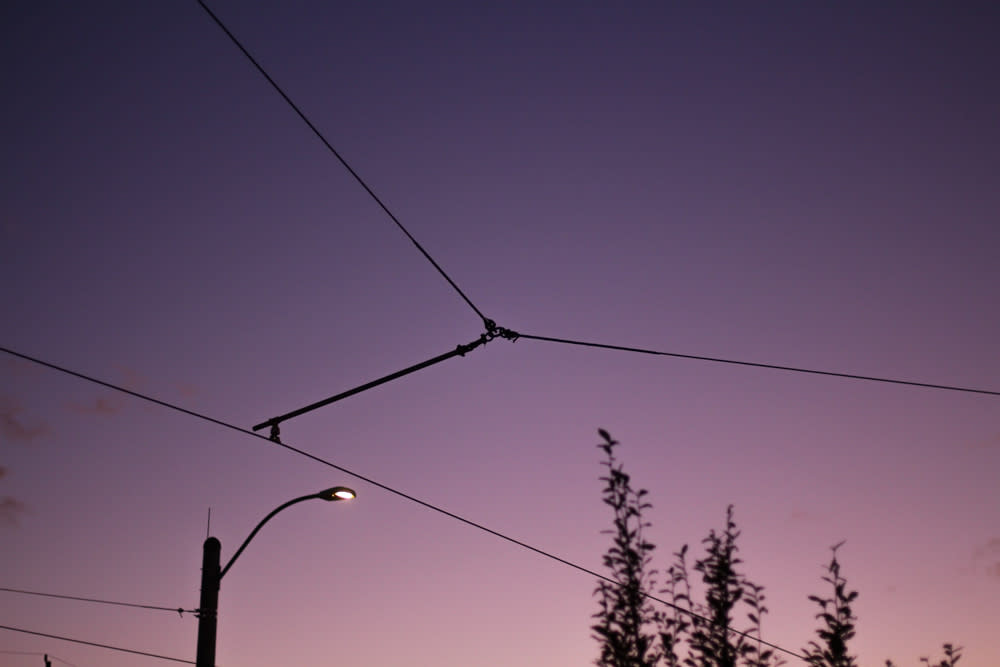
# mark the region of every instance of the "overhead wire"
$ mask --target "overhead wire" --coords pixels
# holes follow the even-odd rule
[[[492,323],[467,296],[389,209],[281,87],[269,74],[225,24],[208,6],[203,0],[198,0],[199,4],[276,91],[382,209],[483,321],[489,330]],[[766,363],[752,362],[698,355],[675,353],[639,348],[525,334],[519,334],[523,338],[567,344],[657,355],[794,372],[937,389],[1000,396],[1000,391],[994,391],[938,384],[828,371]]]
[[[199,4],[282,98],[340,163],[370,196],[467,304],[485,323],[489,320],[408,230],[396,216],[352,167],[301,109],[256,59],[219,17],[213,12],[203,0],[197,0]]]
[[[0,348],[3,352],[202,420],[279,446],[379,488],[547,558],[614,585],[623,585],[617,581],[594,571],[381,483],[303,450],[198,412],[5,348]],[[477,315],[491,328],[492,323],[416,239],[298,106],[203,0],[197,0],[199,4],[315,135]],[[1000,391],[996,391],[813,369],[680,353],[519,333],[517,337],[547,342],[760,368],[961,392],[1000,396]],[[0,629],[4,629],[189,664],[196,663],[180,659],[0,625]],[[160,607],[6,588],[0,588],[4,591],[132,607],[182,612],[181,608]],[[726,628],[731,632],[757,641],[766,646],[803,660],[805,656],[731,628]],[[651,595],[645,597],[683,613],[710,623],[710,619]],[[255,428],[271,424],[273,419]]]
[[[0,587],[0,592],[5,592],[62,599],[127,607],[175,612],[181,615],[186,612],[195,614],[196,610],[190,609],[184,609],[180,607],[174,608],[168,607],[124,602],[59,594],[49,593],[5,587]]]
[[[282,441],[276,440],[218,419],[114,384],[1,346],[0,350],[11,355],[110,389],[116,390],[134,397],[267,442],[319,463],[404,499],[541,556],[621,588],[622,583],[588,568],[495,530],[472,520],[382,483]],[[728,631],[747,638],[801,660],[806,660],[805,656],[742,631],[727,626]],[[712,620],[695,612],[652,595],[645,593],[645,597],[694,618],[713,624]]]
[[[208,6],[203,0],[198,0],[199,4],[274,89],[371,197],[460,296],[488,326],[491,322],[407,229],[327,139],[308,117],[254,57],[218,16]],[[1000,391],[995,391],[905,380],[819,370],[766,363],[752,362],[698,355],[665,352],[639,348],[525,334],[520,333],[520,337],[544,341],[657,355],[794,372],[937,389],[1000,396]]]
[[[518,338],[569,345],[629,352],[742,366],[859,380],[969,393],[1000,396],[1000,391],[888,378],[781,365],[671,352],[626,346],[582,341],[562,338],[519,333]]]
[[[196,664],[194,661],[186,660],[158,654],[115,646],[106,644],[35,631],[4,625],[0,625],[0,629],[34,635],[52,639],[85,645],[154,658],[170,661],[191,664]]]
[[[56,661],[63,663],[72,667],[77,667],[75,664],[61,658],[51,653],[47,653],[38,651],[22,651],[4,650],[0,649],[0,654],[11,655],[43,656]]]

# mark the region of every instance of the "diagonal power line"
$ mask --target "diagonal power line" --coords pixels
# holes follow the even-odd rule
[[[668,352],[650,349],[582,341],[527,334],[518,334],[519,338],[563,344],[678,358],[793,372],[902,385],[996,396],[1000,396],[1000,391],[989,390],[931,383],[878,377],[764,363],[743,361],[723,358]]]
[[[199,4],[267,81],[323,144],[397,226],[467,304],[485,323],[488,319],[407,229],[338,151],[333,146],[300,108],[252,55],[248,50],[203,0],[198,0]]]
[[[77,667],[75,664],[58,657],[51,653],[46,653],[38,651],[24,651],[0,650],[0,654],[34,656],[41,656],[63,663],[72,667]]]
[[[483,321],[489,331],[495,326],[470,299],[400,221],[298,106],[203,0],[197,0],[200,6],[225,33],[257,70],[351,175],[362,187],[467,304]],[[688,359],[836,377],[954,391],[1000,396],[1000,391],[996,391],[844,373],[771,364],[659,351],[646,349],[541,336],[522,334],[521,337],[538,340],[583,346],[635,352]]]
[[[95,384],[103,386],[216,425],[237,432],[262,440],[319,463],[428,509],[460,522],[531,552],[613,585],[624,586],[620,582],[574,562],[490,528],[484,525],[389,486],[301,449],[224,421],[87,375],[1,346],[0,351]],[[804,661],[805,656],[783,647],[727,626],[729,631]],[[679,612],[714,625],[714,621],[693,611],[679,606],[656,596],[645,594],[648,599],[662,604]]]
[[[72,638],[14,627],[5,625],[0,625],[0,629],[23,633],[53,639],[96,647],[116,651],[176,662],[191,664],[197,664],[193,661],[187,660],[136,650],[105,644]]]
[[[0,592],[6,592],[46,597],[112,605],[153,610],[176,612],[182,616],[184,612],[195,613],[197,610],[186,610],[180,607],[176,608],[123,602],[58,594],[48,593],[4,587],[0,587]]]
[[[296,104],[250,53],[247,49],[203,0],[198,0],[199,4],[212,19],[324,145],[347,170],[414,245],[483,321],[489,331],[494,325],[467,296],[406,228]],[[522,334],[521,337],[537,340],[592,347],[635,352],[680,358],[820,375],[945,390],[1000,396],[1000,392],[987,390],[835,372],[779,365],[658,351],[631,347],[579,341],[542,336]]]

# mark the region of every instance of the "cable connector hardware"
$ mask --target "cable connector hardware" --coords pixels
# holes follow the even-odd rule
[[[492,320],[487,318],[483,320],[486,329],[484,342],[488,342],[496,338],[503,338],[508,340],[515,341],[519,338],[520,334],[504,327],[499,326]]]

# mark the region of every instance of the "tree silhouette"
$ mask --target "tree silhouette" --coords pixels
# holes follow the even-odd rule
[[[655,546],[644,536],[650,524],[642,515],[650,506],[645,489],[634,490],[631,479],[614,453],[619,443],[601,428],[604,475],[603,502],[613,509],[613,528],[601,532],[612,536],[612,543],[602,560],[616,584],[602,579],[594,590],[600,604],[591,628],[600,647],[599,667],[777,667],[785,662],[762,640],[761,625],[766,612],[764,587],[751,582],[742,572],[737,543],[740,534],[731,504],[727,509],[724,528],[712,531],[702,541],[706,555],[695,560],[690,569],[699,575],[704,588],[704,602],[698,602],[692,597],[687,544],[675,552],[661,591],[669,603],[669,609],[654,607],[651,597],[657,572],[650,567]],[[831,548],[832,556],[822,579],[833,588],[830,597],[807,596],[819,606],[817,640],[810,641],[801,656],[810,667],[858,667],[856,658],[849,653],[849,641],[854,638],[856,617],[851,608],[859,593],[849,590],[836,555],[843,542]],[[933,663],[927,658],[920,659],[925,667],[956,667],[962,648],[944,643],[944,659]],[[749,625],[744,631],[735,629],[740,610],[744,611]],[[885,667],[896,667],[889,659]]]
[[[832,553],[831,560],[827,567],[827,574],[822,579],[833,587],[833,597],[823,598],[811,594],[808,599],[818,604],[822,610],[816,616],[823,624],[816,632],[822,643],[812,641],[804,651],[807,663],[815,667],[857,667],[856,659],[848,653],[847,642],[855,636],[854,623],[856,618],[850,606],[858,596],[858,591],[847,591],[847,583],[840,571],[840,565],[837,559],[837,550],[844,544],[841,542],[831,548]]]
[[[604,482],[603,501],[613,509],[613,528],[602,532],[612,535],[612,545],[603,558],[604,565],[620,585],[600,581],[594,593],[599,597],[600,610],[595,616],[599,620],[592,628],[601,646],[601,654],[597,664],[602,667],[654,667],[658,662],[655,646],[655,636],[647,629],[656,618],[648,595],[653,585],[653,573],[648,568],[654,546],[643,538],[643,529],[649,526],[642,518],[642,511],[651,506],[643,500],[646,490],[636,491],[632,489],[629,475],[623,472],[615,457],[614,449],[618,444],[605,430],[599,430],[603,441],[599,446],[605,454],[606,474],[599,479]]]

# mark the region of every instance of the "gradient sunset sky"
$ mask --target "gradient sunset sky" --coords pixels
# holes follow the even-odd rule
[[[218,665],[574,667],[593,663],[594,578],[352,476],[356,473],[589,569],[600,570],[611,513],[600,501],[598,427],[612,432],[636,485],[649,488],[657,568],[685,542],[694,548],[734,504],[746,574],[767,588],[764,639],[798,652],[813,638],[815,604],[830,546],[840,541],[843,573],[860,593],[855,651],[864,665],[916,665],[949,641],[965,647],[962,667],[996,667],[1000,566],[1000,397],[522,340],[500,340],[282,424],[282,441],[350,471],[2,352],[0,360],[0,587],[186,609],[196,608],[208,511],[225,561],[269,510],[296,496],[344,483],[360,494],[352,503],[304,502],[271,521],[225,577],[220,595]],[[212,8],[480,310],[503,327],[525,334],[1000,391],[1000,73],[1000,11],[983,3],[902,2],[574,3],[214,2]],[[3,7],[3,194],[0,224],[0,346],[245,428],[477,340],[484,323],[304,124],[195,0],[183,2],[22,3]],[[197,622],[192,615],[0,592],[0,625],[194,660]],[[43,652],[80,667],[169,663],[0,628],[0,666],[41,665]]]

